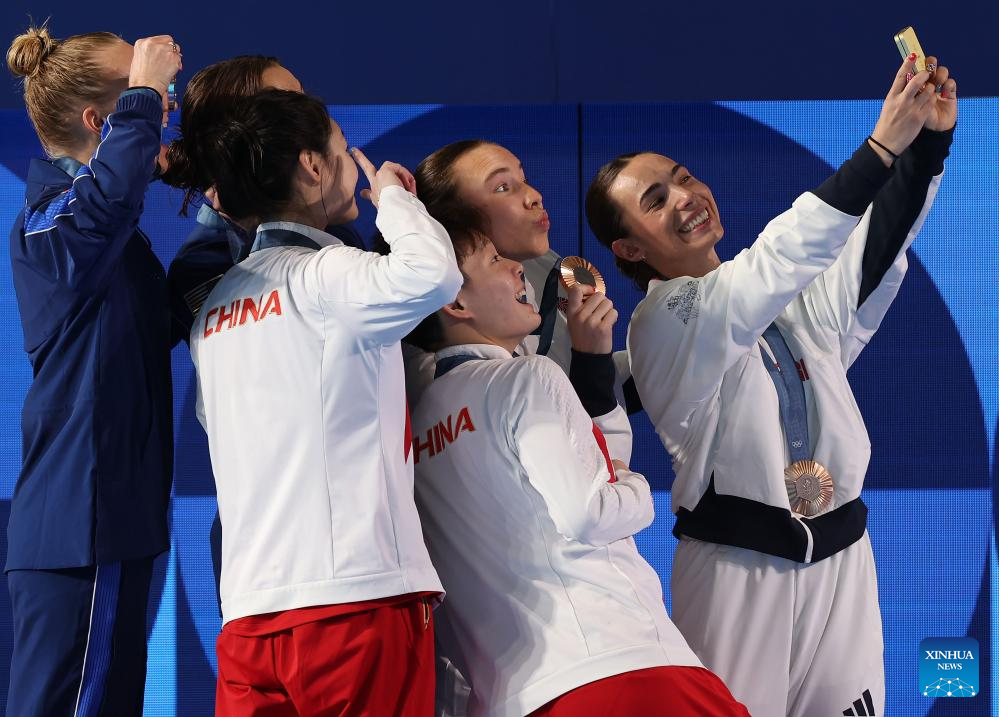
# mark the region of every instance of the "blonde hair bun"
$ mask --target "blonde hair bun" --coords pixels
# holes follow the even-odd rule
[[[43,62],[59,42],[50,36],[47,27],[43,26],[39,27],[29,27],[25,32],[14,39],[7,53],[7,61],[10,71],[17,76],[21,77],[32,78],[38,73]]]

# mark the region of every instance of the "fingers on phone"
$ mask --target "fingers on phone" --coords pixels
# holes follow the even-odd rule
[[[904,93],[910,97],[915,97],[923,88],[930,76],[930,72],[922,71],[911,76],[907,81]]]

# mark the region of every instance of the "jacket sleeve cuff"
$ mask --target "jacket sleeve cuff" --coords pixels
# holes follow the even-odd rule
[[[935,131],[923,129],[912,143],[909,150],[914,156],[918,167],[933,176],[943,173],[944,161],[949,155],[949,150],[953,140],[955,127],[945,131]]]
[[[603,416],[613,410],[618,405],[614,393],[615,367],[612,354],[594,354],[572,351],[569,372],[569,379],[584,408],[591,417]]]
[[[138,87],[130,87],[119,95],[118,100],[120,103],[123,98],[141,94],[156,100],[159,105],[160,111],[163,112],[163,95],[160,94],[159,90],[155,90],[151,87],[147,87],[143,84]]]
[[[814,192],[823,202],[846,214],[858,217],[862,215],[891,175],[891,168],[885,166],[877,154],[865,139],[863,143],[845,163],[830,177],[821,184]]]
[[[155,121],[157,128],[163,118],[163,101],[160,97],[160,93],[150,87],[131,87],[119,95],[114,109],[115,113],[134,111]]]

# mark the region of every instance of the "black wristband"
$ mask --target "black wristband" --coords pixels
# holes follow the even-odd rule
[[[572,351],[569,372],[569,379],[587,413],[592,417],[602,416],[612,411],[618,405],[614,393],[614,383],[616,372],[612,354],[594,354]]]
[[[644,410],[644,408],[637,390],[637,387],[633,376],[631,376],[622,383],[622,391],[624,398],[626,411],[629,416]]]
[[[892,164],[898,160],[899,156],[886,146],[878,141],[879,140],[874,139],[872,135],[869,135],[867,139],[886,152],[891,156],[893,160]]]

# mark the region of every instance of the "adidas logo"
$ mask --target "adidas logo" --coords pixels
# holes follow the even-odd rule
[[[844,716],[855,717],[876,717],[872,697],[869,691],[865,689],[861,699],[854,700],[852,708],[845,709],[842,713]]]

